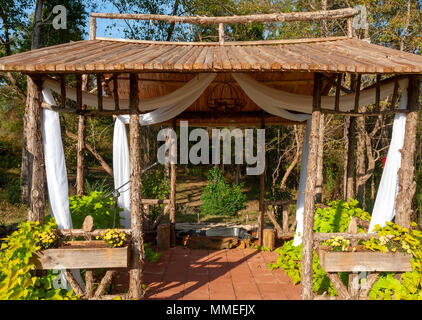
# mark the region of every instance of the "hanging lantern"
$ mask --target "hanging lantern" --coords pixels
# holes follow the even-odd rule
[[[241,89],[231,84],[230,82],[225,81],[219,83],[214,86],[209,95],[207,101],[207,105],[209,109],[217,110],[222,111],[239,111],[245,107],[246,103],[245,97],[241,91]]]

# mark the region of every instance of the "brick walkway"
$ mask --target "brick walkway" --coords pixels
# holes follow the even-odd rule
[[[271,271],[266,264],[275,261],[277,254],[273,252],[266,252],[253,249],[207,250],[192,250],[179,246],[163,252],[158,263],[147,263],[144,270],[144,281],[149,287],[145,299],[192,300],[273,300],[300,299],[300,285],[294,286],[289,277],[280,269]]]

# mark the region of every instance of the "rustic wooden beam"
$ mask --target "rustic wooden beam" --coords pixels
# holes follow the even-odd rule
[[[219,23],[219,30],[218,28],[219,34],[219,44],[222,45],[224,44],[224,25],[223,23]]]
[[[284,206],[287,205],[292,205],[296,204],[296,200],[266,200],[268,201],[264,201],[264,203],[266,206],[271,205],[280,205]]]
[[[115,74],[113,80],[113,95],[115,106],[115,110],[118,111],[120,109],[119,102],[118,82],[118,76],[119,75]]]
[[[103,89],[102,84],[103,78],[104,78],[102,74],[98,74],[96,75],[97,89],[97,99],[98,111],[100,111],[100,113],[103,109]]]
[[[339,295],[339,298],[345,300],[350,300],[351,298],[349,293],[347,289],[343,283],[338,273],[332,272],[327,272],[327,275],[332,283],[334,287]]]
[[[397,102],[398,98],[398,91],[399,87],[398,80],[396,77],[394,80],[394,87],[392,96],[390,109],[394,109],[395,106]]]
[[[321,113],[326,114],[331,114],[345,116],[354,117],[369,116],[373,117],[372,116],[376,117],[382,115],[397,114],[401,113],[408,114],[410,110],[403,109],[399,109],[379,111],[363,112],[359,112],[349,111],[351,112],[345,111],[338,111],[330,109],[321,109]]]
[[[151,14],[130,14],[108,13],[91,13],[91,18],[121,19],[150,20],[164,21],[168,23],[181,23],[202,24],[207,25],[214,24],[214,25],[222,23],[227,24],[242,24],[264,22],[276,22],[299,21],[333,20],[353,17],[359,12],[352,8],[346,8],[344,9],[340,9],[323,11],[305,12],[279,13],[263,14],[236,16],[221,16],[217,17],[195,16],[175,16]]]
[[[359,104],[361,88],[361,74],[358,74],[356,78],[355,93],[354,108],[354,112],[359,112]]]
[[[58,229],[57,231],[61,236],[68,237],[77,237],[86,236],[87,232],[82,229]],[[108,230],[106,229],[97,229],[90,232],[89,231],[89,235],[94,238],[94,237],[99,236],[106,231]],[[118,232],[122,232],[128,235],[131,235],[132,233],[131,229],[117,229]]]
[[[302,242],[303,246],[302,253],[302,271],[301,275],[302,291],[302,299],[309,300],[313,298],[313,273],[312,269],[313,259],[313,235],[314,215],[315,199],[316,177],[316,172],[318,152],[320,122],[321,118],[321,101],[322,77],[320,73],[315,73],[314,76],[313,101],[312,124],[310,138],[310,148],[308,160],[304,209]]]
[[[65,77],[64,75],[60,75],[60,80],[61,98],[61,108],[64,109],[66,108],[66,88]]]
[[[176,245],[176,217],[175,219],[176,213],[176,164],[171,162],[170,165],[170,218],[170,246],[173,247]],[[171,141],[170,159],[173,158],[177,151],[177,144],[176,146],[177,141]],[[176,131],[176,120],[173,118],[171,128]]]
[[[112,280],[113,276],[118,272],[115,270],[107,270],[94,294],[94,298],[98,298],[104,295],[105,291]]]
[[[77,161],[76,184],[76,193],[80,196],[84,194],[85,179],[86,167],[86,162],[85,153],[86,147],[85,143],[86,137],[86,120],[84,114],[79,114],[78,119],[77,147]],[[88,80],[88,76],[89,75],[85,74],[81,76],[77,75],[76,77],[77,81],[77,110],[82,112],[86,109],[86,105],[83,105],[82,98],[82,91],[87,90]]]
[[[340,96],[341,86],[342,78],[342,74],[338,74],[337,77],[336,83],[335,102],[335,111],[339,112]]]
[[[281,228],[281,227],[276,218],[273,212],[270,210],[265,206],[265,211],[273,224],[277,232],[277,236],[284,233],[285,232],[284,228]],[[277,206],[274,206],[274,210],[276,207]],[[284,225],[284,221],[283,219],[283,223]],[[288,231],[288,230],[286,231],[287,233]]]
[[[225,41],[223,46],[242,46],[263,45],[267,45],[286,44],[324,42],[343,40],[349,38],[344,36],[339,36],[337,37],[329,37],[322,40],[319,38],[293,39],[271,40],[242,41]],[[100,37],[95,38],[98,40],[112,41],[129,43],[169,45],[176,46],[220,46],[219,42],[194,42],[172,41],[162,41],[144,40],[124,39],[114,38]]]
[[[355,234],[347,233],[314,233],[314,240],[315,242],[320,241],[325,241],[334,237],[339,236],[349,240],[368,240],[374,237],[377,238],[379,237],[377,233],[359,233]]]
[[[352,38],[354,36],[353,19],[354,18],[350,17],[347,20],[347,34],[349,38]]]
[[[263,233],[265,222],[264,223],[265,203],[265,176],[266,166],[264,163],[264,169],[260,176],[260,185],[259,202],[259,206],[258,227],[258,245],[261,246],[263,245]],[[264,129],[265,131],[265,119],[266,118],[262,117],[261,122],[260,129]],[[264,153],[265,151],[265,140],[264,142]]]
[[[90,18],[89,35],[89,40],[96,40],[96,19],[95,15],[91,15]]]
[[[406,117],[405,133],[403,147],[401,150],[401,166],[398,172],[398,191],[396,201],[396,223],[406,228],[410,228],[410,219],[413,211],[412,208],[412,201],[416,188],[416,183],[414,180],[414,174],[415,168],[414,161],[414,157],[416,149],[416,143],[418,120],[418,113],[420,106],[419,102],[420,92],[420,78],[416,76],[409,77],[408,98],[408,103],[407,108],[409,112]]]
[[[38,76],[27,76],[27,101],[26,105],[27,121],[27,145],[28,151],[32,157],[32,172],[29,208],[28,215],[28,221],[38,221],[43,224],[44,220],[45,208],[45,173],[44,152],[42,134],[42,109],[41,107],[43,99],[42,94],[42,79]]]
[[[380,108],[380,97],[381,79],[381,75],[378,74],[376,77],[376,87],[375,104],[376,110],[379,110]]]
[[[71,272],[71,271],[66,269],[64,272],[65,277],[70,286],[75,294],[80,296],[84,296],[84,293],[82,289],[76,280]]]
[[[139,100],[137,74],[130,74],[130,120],[129,124],[130,136],[130,144],[129,148],[130,156],[130,196],[131,218],[131,228],[132,232],[131,241],[131,260],[129,286],[129,296],[133,299],[138,300],[143,297],[143,290],[141,286],[142,282],[142,271],[144,262],[143,233],[143,207],[141,203],[141,178],[142,174],[140,144],[140,130],[138,106]]]

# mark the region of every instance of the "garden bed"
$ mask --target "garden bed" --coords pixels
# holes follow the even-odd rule
[[[87,268],[91,269],[98,268],[128,268],[129,246],[115,248],[111,248],[103,241],[90,241],[73,241],[65,242],[58,248],[54,248],[38,251],[31,259],[31,263],[34,263],[36,269],[80,269]]]

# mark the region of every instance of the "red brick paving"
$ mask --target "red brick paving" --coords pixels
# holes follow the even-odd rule
[[[275,261],[277,257],[276,252],[268,252],[251,249],[203,250],[192,250],[179,246],[163,252],[158,263],[146,263],[144,271],[144,282],[149,286],[144,299],[193,300],[295,300],[300,299],[301,285],[294,285],[289,277],[281,269],[269,270],[267,263]]]

